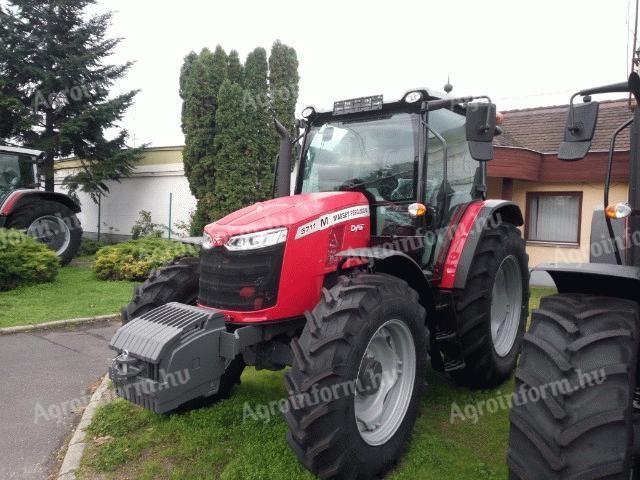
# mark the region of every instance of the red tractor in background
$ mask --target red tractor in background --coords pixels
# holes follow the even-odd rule
[[[496,109],[487,97],[451,98],[425,89],[409,91],[398,101],[384,102],[381,95],[336,102],[332,111],[321,112],[307,107],[297,125],[300,135],[292,141],[286,129],[275,121],[282,140],[277,171],[277,198],[247,207],[205,227],[200,259],[185,259],[158,271],[135,291],[135,297],[123,312],[124,323],[109,344],[118,353],[109,372],[119,396],[160,413],[207,404],[229,396],[246,365],[277,371],[291,365],[286,377],[290,408],[283,409],[290,431],[286,439],[302,463],[321,478],[373,478],[383,474],[397,462],[412,432],[424,386],[428,359],[436,370],[450,374],[460,385],[486,389],[507,380],[514,370],[528,313],[528,259],[518,226],[524,224],[520,209],[512,202],[486,199],[486,164],[493,156],[492,140],[496,132]],[[187,372],[188,381],[175,382],[176,374]]]
[[[635,109],[628,120],[618,127],[611,138],[605,182],[603,210],[596,210],[592,221],[590,263],[579,264],[559,263],[538,265],[535,270],[548,272],[556,284],[558,294],[543,298],[538,309],[533,312],[530,327],[524,338],[521,358],[516,374],[516,387],[511,414],[508,460],[511,480],[640,479],[640,392],[638,380],[638,351],[640,343],[640,103],[640,76],[632,72],[627,82],[579,91],[571,97],[564,137],[558,156],[561,161],[578,161],[585,157],[590,149],[598,116],[599,105],[591,99],[591,95],[617,92],[630,93]],[[628,203],[609,204],[609,195],[613,158],[618,137],[628,127],[630,132],[629,184]],[[585,103],[574,105],[574,98],[583,97]]]
[[[82,230],[81,225],[76,215],[81,211],[80,206],[66,195],[56,192],[47,192],[41,189],[38,173],[38,165],[43,153],[37,150],[15,147],[0,146],[0,228],[12,228],[22,230],[55,251],[63,265],[68,264],[76,254],[81,244]]]

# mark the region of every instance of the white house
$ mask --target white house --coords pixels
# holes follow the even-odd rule
[[[99,205],[92,200],[88,194],[79,193],[82,208],[82,212],[79,216],[85,232],[92,237],[97,235],[99,223],[101,233],[118,239],[126,238],[131,235],[131,229],[143,210],[151,212],[153,222],[167,226],[171,223],[172,236],[183,236],[188,233],[177,228],[181,224],[188,223],[196,205],[196,199],[191,195],[182,160],[182,146],[146,148],[144,156],[136,165],[134,175],[119,182],[108,182],[109,194],[102,198]],[[56,188],[63,191],[62,182],[64,178],[78,168],[78,160],[67,160],[56,163]]]

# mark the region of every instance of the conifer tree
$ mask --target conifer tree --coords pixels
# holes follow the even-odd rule
[[[298,96],[298,86],[299,80],[297,55],[295,49],[284,44],[277,39],[272,46],[269,61],[269,80],[273,114],[281,123],[287,127],[292,134],[294,133],[295,111]]]
[[[137,91],[133,90],[111,97],[109,91],[116,81],[124,77],[132,64],[113,65],[108,63],[109,56],[113,54],[121,38],[108,38],[107,33],[112,17],[111,13],[91,15],[87,9],[95,4],[96,0],[7,0],[0,5],[0,141],[38,149],[44,152],[43,170],[46,191],[54,190],[54,158],[74,156],[82,163],[80,172],[67,178],[66,183],[72,194],[79,190],[87,192],[95,198],[109,192],[105,181],[118,180],[131,174],[134,162],[141,156],[141,149],[127,149],[128,133],[122,129],[111,139],[105,138],[105,130],[117,127],[125,112],[132,104]]]
[[[215,202],[212,206],[212,216],[217,219],[254,202],[256,190],[255,185],[255,175],[251,163],[246,161],[249,156],[248,117],[243,108],[243,100],[244,92],[240,86],[227,80],[221,86],[218,97],[218,106],[216,114],[216,123],[219,129],[215,139],[216,149],[216,181],[214,193]]]
[[[238,52],[235,50],[231,50],[228,57],[228,77],[231,82],[239,85],[243,85],[244,72],[243,71],[243,66],[240,61]]]
[[[245,64],[245,89],[243,105],[248,116],[249,157],[248,161],[254,166],[256,174],[256,201],[266,200],[272,196],[273,176],[275,164],[275,155],[273,151],[273,124],[269,107],[268,65],[266,52],[264,48],[258,47],[248,55]]]

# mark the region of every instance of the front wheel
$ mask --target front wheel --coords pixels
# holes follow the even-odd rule
[[[636,371],[638,359],[638,323],[640,310],[638,304],[629,300],[581,294],[559,294],[542,299],[539,310],[534,311],[529,332],[525,335],[522,355],[516,374],[516,384],[510,418],[511,424],[509,439],[508,462],[511,480],[554,480],[587,479],[629,480],[638,477],[638,471],[632,478],[635,411],[633,398],[636,390]]]
[[[289,409],[284,413],[289,427],[288,442],[304,466],[322,478],[376,478],[396,463],[407,443],[417,416],[427,363],[425,321],[425,310],[418,302],[418,294],[399,278],[383,274],[361,274],[350,279],[345,278],[325,294],[312,313],[308,314],[307,324],[300,338],[292,340],[293,367],[286,377],[290,396]]]

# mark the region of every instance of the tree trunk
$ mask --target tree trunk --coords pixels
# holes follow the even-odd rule
[[[52,151],[50,147],[45,153],[44,160],[42,166],[42,171],[45,181],[45,191],[49,192],[53,192],[55,188],[54,175],[54,160],[55,156],[54,151]],[[48,143],[54,134],[53,123],[53,114],[48,110],[45,115],[45,131],[43,137],[47,143]]]
[[[45,180],[45,191],[53,192],[55,187],[54,178],[54,158],[53,153],[47,152],[45,155],[44,161],[42,166],[42,170]]]

